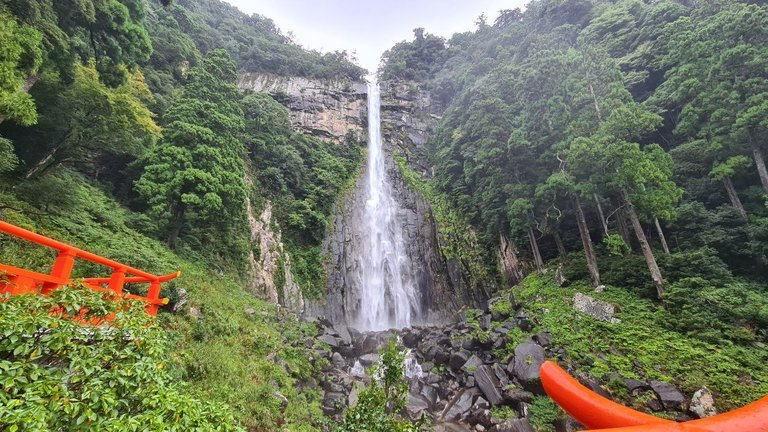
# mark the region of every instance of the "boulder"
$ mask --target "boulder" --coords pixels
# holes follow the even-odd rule
[[[533,325],[530,315],[524,310],[520,310],[516,315],[515,318],[517,325],[522,330],[526,332],[531,330]]]
[[[569,282],[565,275],[563,263],[560,263],[557,268],[555,274],[555,284],[559,287],[563,287],[568,286]]]
[[[530,392],[517,388],[508,388],[504,390],[503,395],[504,399],[507,404],[531,403],[534,399],[534,395]]]
[[[317,339],[331,346],[332,349],[337,348],[340,344],[340,339],[334,336],[327,334],[326,334],[319,336]]]
[[[490,429],[491,432],[535,432],[528,419],[526,417],[521,419],[508,419],[502,423],[495,426]]]
[[[377,354],[367,354],[360,357],[359,360],[362,366],[367,368],[376,363],[379,361],[379,355]]]
[[[419,343],[422,339],[421,335],[417,333],[412,331],[408,331],[402,335],[403,345],[408,348],[415,348]]]
[[[544,361],[544,357],[545,353],[542,347],[532,342],[526,342],[516,346],[514,354],[514,359],[508,368],[518,379],[525,389],[538,394],[543,394],[539,370]]]
[[[630,394],[634,396],[643,391],[649,390],[650,386],[645,382],[637,380],[631,379],[623,379],[624,382]]]
[[[478,367],[474,374],[477,387],[479,387],[487,400],[489,402],[493,405],[500,405],[504,399],[501,390],[501,385],[492,367],[487,365],[483,365]]]
[[[469,354],[463,351],[458,351],[451,354],[449,360],[448,364],[451,368],[455,370],[459,370],[467,362],[469,358]]]
[[[467,372],[471,373],[472,370],[477,368],[484,364],[483,360],[481,359],[476,355],[472,355],[465,363],[462,367],[463,370]]]
[[[651,381],[650,386],[659,398],[665,410],[676,410],[681,408],[685,401],[685,397],[673,384],[660,381]]]
[[[468,415],[473,403],[474,397],[478,394],[479,390],[472,388],[465,388],[456,393],[456,394],[446,406],[441,416],[441,420],[448,421],[454,421],[464,419]]]
[[[598,320],[614,324],[622,322],[620,320],[614,317],[616,311],[616,307],[609,303],[595,299],[581,293],[576,293],[573,298],[573,307],[578,311],[588,314]]]
[[[346,366],[346,362],[342,355],[338,353],[333,353],[332,357],[331,358],[331,362],[334,367],[338,369],[342,369]]]
[[[690,412],[699,418],[703,418],[713,416],[717,414],[713,396],[711,392],[705,387],[703,387],[695,392],[691,400],[689,410]]]
[[[408,416],[411,420],[417,420],[421,418],[422,414],[429,411],[431,407],[431,403],[426,398],[419,394],[414,394],[409,394],[408,402],[406,408],[406,412]]]

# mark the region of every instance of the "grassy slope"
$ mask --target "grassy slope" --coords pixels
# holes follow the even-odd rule
[[[129,227],[141,225],[143,217],[122,208],[101,191],[74,174],[60,173],[59,178],[67,183],[66,199],[51,207],[47,215],[17,198],[7,190],[0,189],[0,207],[11,207],[22,212],[5,208],[2,215],[4,220],[80,247],[87,250],[145,270],[163,274],[181,269],[182,275],[177,281],[165,285],[163,295],[173,298],[180,287],[188,291],[189,305],[203,312],[200,320],[185,313],[175,314],[161,312],[158,319],[174,341],[168,352],[176,376],[189,382],[200,396],[226,403],[233,407],[243,426],[272,431],[281,423],[290,430],[315,430],[310,424],[322,416],[319,406],[319,395],[310,391],[301,392],[296,385],[297,379],[309,377],[316,370],[304,345],[304,338],[316,334],[313,326],[298,323],[295,317],[281,312],[273,306],[257,300],[246,292],[236,278],[206,262],[205,258],[189,254],[183,258],[170,251],[161,243]],[[7,235],[0,235],[0,262],[46,271],[50,268],[54,255],[51,251],[12,240]],[[105,271],[95,267],[78,265],[74,271],[77,276],[94,275]],[[287,406],[280,394],[288,399]]]
[[[639,299],[629,291],[609,286],[604,293],[595,293],[587,284],[577,283],[565,289],[555,286],[552,275],[534,275],[528,277],[521,285],[512,289],[515,298],[531,314],[536,325],[530,333],[535,334],[545,329],[549,330],[553,349],[564,348],[568,353],[565,359],[555,360],[575,365],[578,372],[585,372],[601,380],[616,399],[642,407],[642,401],[629,397],[623,383],[610,381],[610,374],[617,373],[623,378],[664,380],[676,383],[688,397],[704,385],[714,393],[717,406],[722,412],[747,404],[768,394],[768,351],[756,346],[729,344],[713,345],[668,329],[663,324],[673,318],[659,305],[651,301]],[[610,324],[598,321],[572,308],[571,300],[576,291],[621,306],[616,316],[622,321],[618,324]]]

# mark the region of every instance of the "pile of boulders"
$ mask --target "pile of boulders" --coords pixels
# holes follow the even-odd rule
[[[490,308],[470,322],[466,321],[440,327],[414,327],[395,332],[362,333],[350,328],[339,328],[324,320],[317,321],[320,334],[316,339],[328,345],[318,353],[329,360],[321,385],[324,392],[323,409],[326,414],[338,420],[342,419],[344,410],[356,402],[359,388],[370,381],[364,370],[378,361],[378,351],[393,337],[398,337],[418,367],[409,369],[410,391],[407,408],[403,414],[415,420],[424,416],[430,419],[436,430],[449,431],[533,432],[530,422],[530,405],[536,396],[544,394],[539,373],[540,366],[548,358],[560,359],[563,364],[578,364],[565,351],[551,346],[548,331],[531,334],[536,324],[524,308]],[[700,416],[712,415],[714,408],[711,394],[705,388],[696,393],[693,404],[673,384],[657,381],[637,381],[614,376],[625,383],[629,394],[645,402],[648,411],[667,411],[681,420],[690,419],[689,414]],[[596,380],[583,376],[577,376],[585,385],[607,397],[611,396]],[[611,322],[611,316],[602,312],[602,305],[593,303],[588,299],[578,299],[577,304],[590,304],[590,312],[601,310],[599,319]],[[568,418],[556,422],[557,429],[562,431],[579,430],[578,424]],[[491,411],[491,407],[507,407],[493,412],[505,412],[505,418],[496,418]],[[527,335],[521,340],[511,340],[521,334]],[[514,305],[514,299],[503,298],[507,301]]]

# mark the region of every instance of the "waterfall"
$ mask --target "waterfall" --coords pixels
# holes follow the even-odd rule
[[[403,230],[398,218],[399,206],[392,193],[392,185],[388,175],[381,133],[380,103],[380,90],[378,84],[374,81],[368,84],[368,120],[369,136],[367,162],[366,200],[363,218],[362,245],[361,249],[359,283],[360,305],[356,319],[356,325],[362,330],[368,331],[407,327],[420,320],[420,299],[416,292],[411,264],[404,252]]]

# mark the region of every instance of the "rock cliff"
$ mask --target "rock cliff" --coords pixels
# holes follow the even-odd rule
[[[359,82],[324,80],[315,80],[302,77],[289,77],[260,73],[245,73],[240,76],[238,86],[243,90],[267,93],[287,107],[290,111],[293,125],[300,130],[335,143],[341,143],[349,132],[362,136],[366,122],[366,84]]]
[[[442,236],[430,205],[421,194],[410,188],[394,159],[394,155],[405,156],[411,168],[428,176],[429,170],[420,163],[431,128],[438,119],[443,108],[433,103],[430,94],[406,83],[382,83],[382,130],[387,168],[400,209],[398,216],[406,244],[406,255],[413,266],[416,286],[421,298],[423,315],[421,324],[436,324],[453,321],[461,308],[481,304],[487,294],[472,284],[468,268],[457,259],[446,255],[443,251],[445,240]],[[307,316],[324,316],[336,325],[350,323],[359,310],[360,300],[356,286],[360,270],[360,237],[366,235],[361,228],[366,196],[366,173],[364,172],[357,184],[336,207],[331,228],[324,244],[324,251],[329,258],[327,269],[327,296],[323,301],[307,303]]]

